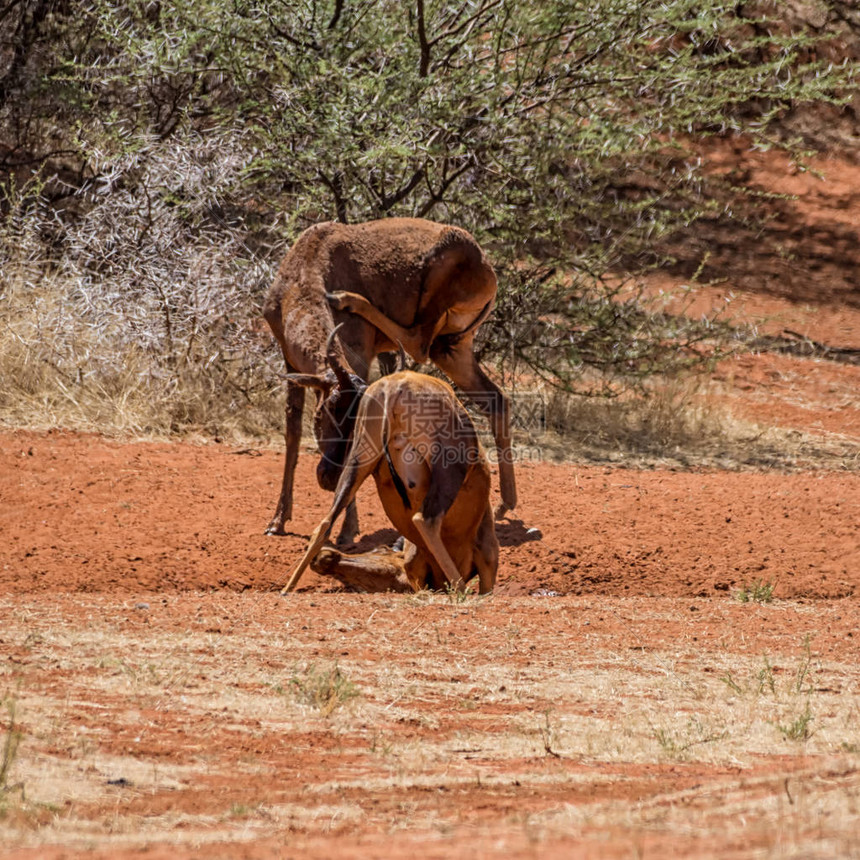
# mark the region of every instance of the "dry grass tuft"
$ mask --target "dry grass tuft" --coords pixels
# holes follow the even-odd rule
[[[668,455],[683,450],[694,453],[707,450],[726,436],[721,410],[704,395],[701,379],[687,378],[653,383],[643,396],[628,395],[612,399],[580,398],[554,391],[547,398],[547,427],[560,436],[570,437],[593,452],[613,451],[646,455]]]
[[[18,753],[18,749],[22,735],[22,731],[16,719],[16,699],[11,696],[1,699],[0,704],[6,711],[2,726],[3,731],[0,755],[0,810],[2,810],[6,795],[12,792],[20,790],[23,795],[23,783],[12,783],[10,780],[12,769]]]
[[[254,356],[265,343],[246,344],[247,354],[227,354],[214,343],[211,356],[199,362],[169,362],[129,336],[134,322],[117,318],[87,319],[75,306],[75,286],[56,275],[38,286],[20,281],[4,284],[0,312],[0,421],[8,426],[41,429],[60,427],[109,435],[161,437],[194,433],[232,438],[273,436],[284,418],[281,389],[262,361],[258,379],[249,386]]]
[[[359,689],[343,673],[337,664],[327,668],[321,668],[311,663],[306,669],[289,680],[289,686],[297,701],[312,706],[324,717],[329,717],[333,711],[359,695]]]
[[[554,391],[546,395],[546,432],[538,438],[520,435],[518,442],[523,445],[539,446],[547,458],[563,459],[572,455],[596,462],[621,461],[652,467],[687,467],[808,469],[814,467],[860,468],[860,461],[854,440],[833,435],[824,436],[775,427],[764,427],[735,417],[724,397],[715,396],[712,384],[702,376],[688,376],[671,380],[653,380],[644,395],[627,395],[612,399],[584,398]]]

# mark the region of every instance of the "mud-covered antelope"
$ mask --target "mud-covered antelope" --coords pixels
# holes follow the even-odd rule
[[[347,582],[375,589],[388,588],[402,590],[403,581],[415,591],[425,587],[463,590],[466,582],[477,575],[480,594],[492,592],[497,574],[499,548],[490,501],[490,468],[470,417],[447,382],[409,371],[399,371],[378,380],[361,392],[352,441],[336,487],[332,507],[311,536],[307,550],[281,593],[292,592],[308,565]],[[324,545],[339,514],[352,503],[360,486],[372,474],[386,515],[406,540],[402,553],[384,549],[358,555],[345,555]]]
[[[463,229],[424,220],[395,218],[352,225],[330,222],[319,224],[303,232],[283,260],[264,303],[264,315],[282,351],[287,370],[284,473],[277,506],[266,533],[283,535],[285,522],[292,518],[293,480],[301,438],[301,424],[306,386],[316,390],[315,435],[322,456],[316,474],[322,489],[335,489],[349,444],[348,427],[358,401],[358,388],[366,382],[373,357],[394,351],[398,341],[417,362],[432,361],[488,414],[498,453],[501,497],[497,518],[515,507],[517,499],[511,453],[509,403],[501,390],[481,369],[472,350],[476,330],[493,309],[498,284],[492,267],[475,239]],[[359,531],[355,503],[348,507],[338,541],[350,542]],[[335,355],[338,372],[331,371],[326,353]],[[328,339],[338,323],[344,323],[335,342]]]

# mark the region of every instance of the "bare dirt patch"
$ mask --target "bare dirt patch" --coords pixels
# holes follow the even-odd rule
[[[238,450],[219,445],[199,446],[177,443],[120,443],[77,434],[21,432],[0,436],[0,471],[5,477],[0,517],[5,545],[0,556],[0,589],[7,593],[78,592],[134,593],[142,591],[279,589],[331,501],[315,484],[313,455],[302,455],[297,472],[297,512],[290,535],[279,539],[263,536],[261,523],[277,493],[281,452]],[[728,593],[756,579],[770,580],[783,598],[845,597],[860,590],[860,550],[855,529],[860,518],[860,475],[851,472],[773,473],[705,470],[680,472],[572,464],[524,463],[519,467],[522,517],[501,522],[498,529],[502,552],[497,590],[500,595],[527,594],[543,588],[563,594],[595,593],[620,596],[710,596]],[[358,495],[366,548],[396,538],[369,483]],[[314,591],[340,589],[338,584],[309,572],[300,589]],[[539,525],[544,540],[530,540],[527,529]]]
[[[11,737],[21,737],[0,785],[0,854],[5,857],[406,857],[855,856],[860,816],[860,575],[857,366],[764,352],[721,364],[707,394],[740,419],[761,422],[751,433],[796,433],[807,441],[804,457],[734,461],[734,470],[639,468],[634,464],[522,463],[520,519],[500,523],[501,561],[498,589],[490,598],[346,594],[310,572],[289,599],[276,594],[331,499],[315,486],[312,454],[300,457],[293,533],[281,539],[262,536],[277,493],[282,454],[278,449],[145,441],[123,442],[61,431],[0,433],[0,755]],[[813,175],[784,178],[799,200],[785,201],[768,236],[702,236],[713,250],[706,284],[690,284],[696,302],[722,301],[769,333],[790,327],[831,346],[860,346],[856,280],[860,207],[851,165],[834,162],[831,204]],[[360,496],[364,548],[394,536],[369,485]],[[759,171],[762,187],[784,181],[780,163],[735,153],[735,169]],[[773,585],[773,603],[738,602],[737,593]],[[657,285],[678,288],[695,268],[692,262]],[[543,540],[528,540],[530,526],[540,526]]]

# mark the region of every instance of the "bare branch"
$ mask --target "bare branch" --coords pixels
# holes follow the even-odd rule
[[[424,9],[424,0],[417,0],[417,24],[420,49],[420,59],[419,76],[423,78],[428,75],[430,60],[430,44],[427,38],[426,33]]]
[[[338,220],[343,223],[349,223],[348,218],[347,202],[344,196],[343,181],[343,175],[340,170],[336,170],[332,177],[328,177],[321,169],[318,173],[319,177],[326,186],[331,192],[334,198],[337,216]]]
[[[340,19],[343,9],[345,0],[336,0],[335,9],[328,25],[328,30],[334,29]]]
[[[407,197],[425,176],[425,168],[423,167],[416,170],[406,184],[392,195],[382,196],[381,201],[381,207],[382,211],[387,211]]]
[[[469,28],[469,33],[479,19],[501,3],[501,0],[487,0],[477,11],[464,21],[443,31],[429,43],[431,47],[436,45],[439,41],[461,33],[464,29]]]
[[[431,195],[430,199],[419,209],[418,217],[426,217],[436,205],[442,202],[445,194],[449,187],[461,176],[474,166],[474,162],[471,158],[465,165],[443,179],[436,191],[433,191],[430,187]],[[445,162],[447,166],[447,158]]]

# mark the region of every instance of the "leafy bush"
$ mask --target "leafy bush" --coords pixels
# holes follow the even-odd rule
[[[277,360],[257,322],[259,301],[289,240],[319,219],[354,221],[399,214],[463,224],[488,249],[500,276],[499,307],[482,332],[482,357],[574,392],[600,393],[702,362],[714,326],[665,316],[624,288],[628,273],[659,263],[658,241],[709,212],[731,210],[732,194],[709,194],[700,162],[687,144],[698,135],[744,132],[755,146],[776,145],[770,127],[788,108],[804,101],[837,102],[851,81],[850,70],[815,59],[813,37],[769,26],[766,3],[747,8],[715,0],[631,4],[628,0],[525,2],[520,0],[268,2],[112,0],[21,0],[0,21],[0,52],[10,61],[0,84],[0,171],[4,179],[0,323],[18,328],[0,348],[0,359],[33,364],[24,386],[2,392],[4,413],[28,400],[23,412],[71,405],[90,415],[85,391],[150,390],[151,415],[136,424],[172,430],[199,425],[213,433],[236,414],[250,431],[268,422],[257,409],[272,399]]]

